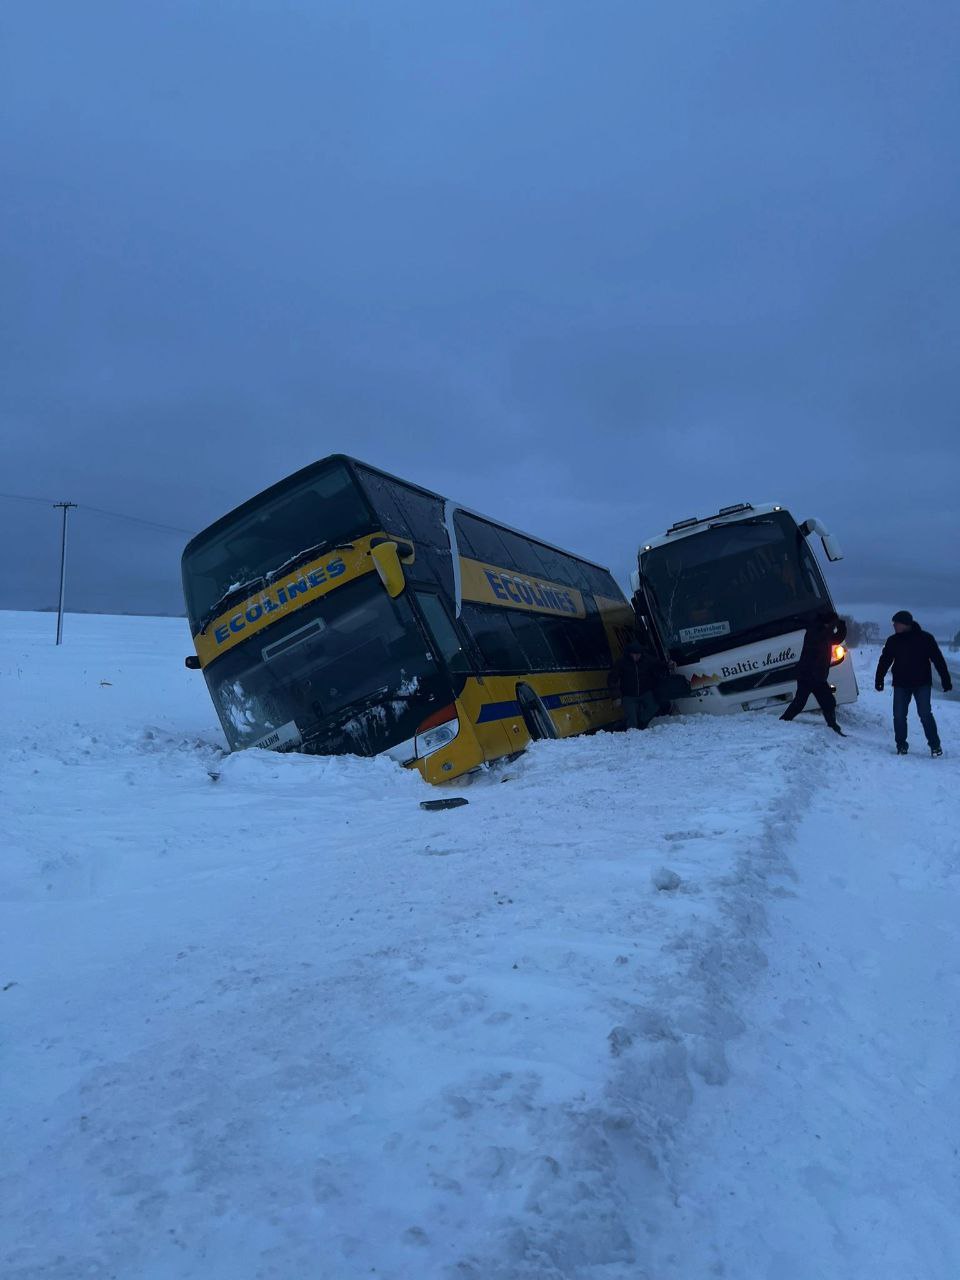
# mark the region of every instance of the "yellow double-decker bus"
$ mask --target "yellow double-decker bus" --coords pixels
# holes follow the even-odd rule
[[[186,665],[201,668],[231,749],[258,747],[322,754],[388,754],[438,783],[522,750],[534,738],[563,737],[617,724],[622,714],[608,687],[609,670],[633,632],[634,614],[609,571],[346,456],[334,455],[303,469],[262,492],[193,537],[182,554],[183,587],[196,651]]]

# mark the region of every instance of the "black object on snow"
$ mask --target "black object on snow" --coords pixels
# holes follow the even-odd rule
[[[451,797],[443,799],[422,801],[420,803],[421,809],[432,811],[437,810],[441,810],[459,807],[468,804],[468,799],[461,797]]]

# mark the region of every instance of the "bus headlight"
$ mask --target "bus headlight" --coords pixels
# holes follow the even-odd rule
[[[421,759],[433,754],[453,742],[459,732],[459,722],[455,706],[451,705],[429,717],[419,726],[415,738],[415,750],[417,758]]]
[[[842,644],[836,644],[832,646],[831,666],[836,665],[843,661],[847,653],[846,647]]]

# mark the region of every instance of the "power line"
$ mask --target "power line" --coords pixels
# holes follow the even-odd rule
[[[169,525],[154,521],[84,504],[79,504],[77,509],[106,517],[113,518],[168,532],[192,536],[195,531]],[[59,506],[52,499],[45,499],[27,495],[0,493],[0,499],[20,501],[48,506]]]
[[[81,510],[108,517],[124,520],[165,531],[178,533],[192,536],[195,530],[187,530],[180,527],[172,526],[138,517],[131,516],[83,504],[79,504]]]
[[[112,518],[165,532],[191,536],[192,531],[139,517],[92,506],[81,505],[70,501],[55,501],[41,498],[31,495],[0,493],[0,500],[16,501],[60,509],[62,517],[60,547],[60,566],[56,639],[55,643],[59,646],[62,642],[64,617],[68,512],[72,509],[85,511],[103,517]]]
[[[0,493],[0,499],[5,499],[28,502],[38,503],[47,506],[54,506],[57,504],[49,499],[44,499],[22,495]]]

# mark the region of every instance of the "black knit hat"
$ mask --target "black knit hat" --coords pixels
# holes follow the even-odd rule
[[[912,614],[906,610],[901,610],[893,615],[892,622],[908,625],[913,624],[914,620]]]

